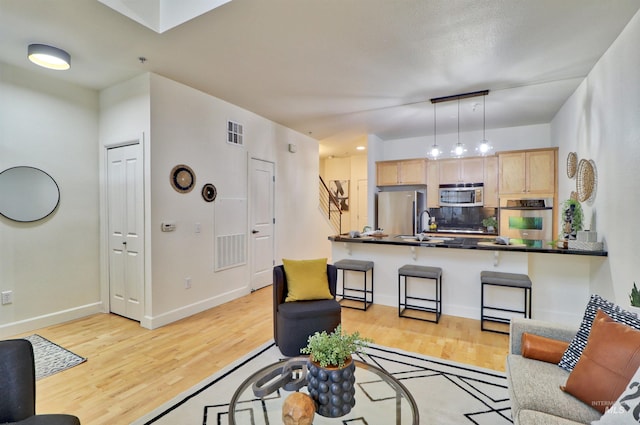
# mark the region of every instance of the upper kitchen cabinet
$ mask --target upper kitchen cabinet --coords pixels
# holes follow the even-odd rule
[[[434,160],[432,161],[428,161],[427,166],[427,208],[439,208],[439,161]]]
[[[483,182],[484,178],[484,160],[482,157],[475,158],[449,159],[439,160],[439,184],[475,183]]]
[[[424,159],[414,159],[410,160],[388,161],[381,161],[376,163],[376,176],[377,186],[409,185],[422,184],[427,184],[426,165],[427,161]]]
[[[498,183],[498,156],[488,156],[484,158],[484,177],[483,181],[484,185],[484,206],[488,207],[499,208]]]
[[[499,181],[499,193],[501,197],[507,195],[511,197],[527,197],[531,195],[553,197],[556,191],[557,147],[522,151],[498,152]]]

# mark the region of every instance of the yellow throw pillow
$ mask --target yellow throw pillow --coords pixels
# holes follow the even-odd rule
[[[333,299],[329,289],[327,273],[327,258],[322,258],[311,260],[294,260],[282,259],[288,286],[288,293],[285,302],[308,300]]]

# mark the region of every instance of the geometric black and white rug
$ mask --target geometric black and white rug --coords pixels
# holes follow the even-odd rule
[[[82,363],[87,360],[86,359],[56,344],[37,334],[35,334],[22,338],[31,342],[34,353],[36,380],[49,376]]]
[[[375,365],[392,375],[404,385],[413,396],[418,406],[421,424],[449,425],[466,424],[492,425],[511,424],[511,413],[504,373],[417,354],[378,345],[372,343],[364,355],[358,356],[358,360]],[[177,397],[135,421],[133,425],[152,425],[197,424],[207,425],[228,424],[229,403],[236,389],[249,376],[256,371],[284,358],[272,341],[240,359]],[[266,417],[265,412],[252,412],[246,425],[263,424],[282,424],[281,417]],[[380,422],[378,417],[363,418],[351,423],[372,425]],[[347,423],[335,419],[336,424]]]

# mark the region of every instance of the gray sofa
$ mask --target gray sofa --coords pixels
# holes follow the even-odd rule
[[[521,336],[525,332],[559,340],[570,341],[575,335],[577,328],[537,320],[520,318],[512,318],[510,328],[510,351],[506,361],[506,370],[509,394],[512,406],[512,416],[515,424],[555,425],[588,424],[602,416],[599,412],[581,401],[562,391],[559,387],[565,384],[569,373],[555,364],[525,358],[521,356]]]

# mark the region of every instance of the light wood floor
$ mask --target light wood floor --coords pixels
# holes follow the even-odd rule
[[[88,359],[85,363],[37,382],[37,413],[71,413],[77,415],[84,425],[127,424],[191,387],[239,357],[268,341],[272,338],[271,286],[249,295],[167,326],[152,331],[141,328],[138,323],[112,314],[100,314],[31,332],[36,333]],[[502,371],[508,349],[508,336],[480,330],[479,321],[443,315],[440,322],[436,324],[397,317],[397,308],[374,305],[365,312],[343,308],[343,329],[348,332],[358,331],[378,344]]]

